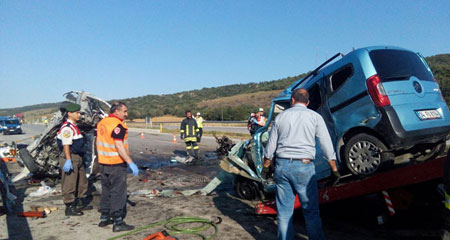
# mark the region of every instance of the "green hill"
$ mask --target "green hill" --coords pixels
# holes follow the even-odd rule
[[[450,54],[439,54],[441,55],[430,56],[432,57],[427,57],[426,59],[430,66],[437,81],[439,82],[440,88],[446,100],[447,104],[449,104],[450,102]]]
[[[139,97],[124,99],[120,99],[129,105],[129,117],[133,119],[148,116],[154,117],[158,116],[167,115],[183,116],[186,109],[189,109],[195,112],[200,111],[204,117],[210,120],[221,120],[223,115],[223,120],[243,120],[247,118],[250,112],[254,112],[256,108],[263,107],[267,110],[270,105],[270,101],[277,93],[277,91],[281,91],[305,74],[301,74],[296,76],[276,80],[257,83],[238,84],[181,92],[172,94],[158,95],[148,95]],[[450,103],[450,54],[441,54],[426,58],[433,72],[448,103]],[[47,108],[53,108],[57,109],[61,103],[48,103],[28,106],[19,108],[7,109],[0,109],[0,115],[11,115],[17,113]]]

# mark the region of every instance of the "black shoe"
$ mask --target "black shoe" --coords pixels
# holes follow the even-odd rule
[[[102,219],[98,225],[99,227],[103,227],[107,226],[114,223],[113,222],[111,219],[107,219],[109,220],[105,220],[103,221]]]
[[[88,210],[92,210],[93,208],[93,206],[88,204],[90,203],[84,198],[85,199],[78,199],[76,207],[77,207],[77,209],[85,211]]]
[[[75,207],[75,206],[72,205],[74,204],[66,204],[65,215],[68,216],[82,216],[83,214],[83,212]]]
[[[135,227],[131,225],[127,225],[123,220],[121,224],[114,224],[113,227],[113,232],[128,231],[133,230]]]

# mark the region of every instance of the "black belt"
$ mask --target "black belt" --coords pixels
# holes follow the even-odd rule
[[[127,164],[126,163],[112,164],[108,164],[98,163],[103,166],[118,167],[127,167]]]
[[[283,158],[284,159],[292,161],[301,161],[305,164],[310,164],[308,163],[312,162],[312,160],[307,158],[299,158],[301,159],[295,158]],[[283,157],[279,157],[281,158]]]

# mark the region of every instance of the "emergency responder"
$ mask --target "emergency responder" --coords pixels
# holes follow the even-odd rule
[[[80,105],[72,103],[69,103],[65,108],[67,115],[67,119],[60,128],[57,135],[57,144],[59,149],[64,153],[60,155],[60,166],[62,170],[62,191],[63,201],[66,205],[65,214],[67,216],[80,216],[84,214],[81,210],[89,210],[94,207],[88,205],[86,198],[86,194],[88,189],[88,181],[86,176],[82,157],[86,151],[84,138],[77,126],[76,123],[80,118]],[[77,207],[78,200],[81,200],[81,205]]]
[[[197,123],[192,117],[190,110],[185,111],[186,118],[181,122],[180,131],[180,138],[185,140],[186,147],[186,151],[188,156],[191,156],[198,160],[198,153],[199,147],[197,143],[197,139],[199,131],[197,124]]]
[[[201,142],[201,138],[203,133],[203,124],[204,120],[201,115],[200,112],[197,112],[195,120],[196,120],[199,131],[197,137],[197,142],[199,143]]]
[[[99,211],[101,214],[99,227],[103,227],[113,223],[113,232],[126,231],[134,229],[134,227],[125,223],[124,220],[126,213],[127,189],[127,163],[133,174],[138,177],[139,169],[129,156],[128,139],[128,129],[123,120],[128,116],[128,108],[123,102],[114,102],[111,107],[109,116],[101,120],[97,126],[97,144],[98,160],[101,174],[102,192]]]
[[[292,93],[291,102],[291,107],[277,116],[270,132],[270,136],[265,149],[264,158],[265,158],[264,167],[266,168],[270,166],[272,157],[276,154],[274,178],[276,186],[276,200],[278,219],[278,240],[293,239],[294,233],[292,226],[292,217],[295,198],[296,193],[300,201],[305,221],[309,239],[313,240],[325,238],[322,226],[319,210],[318,188],[315,173],[314,159],[316,150],[315,146],[317,139],[324,156],[327,160],[336,178],[340,177],[336,164],[336,156],[331,139],[323,118],[317,113],[307,108],[309,101],[309,95],[306,89],[297,89]]]
[[[260,128],[264,126],[266,120],[264,116],[264,110],[263,108],[259,108],[257,113],[256,113],[254,118],[253,118],[250,132],[252,136],[259,128]]]
[[[253,126],[255,117],[255,113],[251,113],[249,117],[248,116],[247,126],[248,130],[253,137],[254,131]]]

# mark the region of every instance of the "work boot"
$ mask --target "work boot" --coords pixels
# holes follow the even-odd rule
[[[93,206],[89,204],[86,198],[81,198],[83,199],[77,199],[77,209],[85,211],[86,210],[92,210],[93,208]]]
[[[194,156],[196,160],[200,160],[198,152],[200,151],[197,149],[195,149],[194,152]]]
[[[113,232],[128,231],[129,231],[134,229],[134,226],[126,224],[121,217],[120,218],[116,218],[114,221],[113,230]]]
[[[82,216],[83,214],[83,212],[81,210],[77,209],[75,204],[73,203],[66,203],[65,215],[68,216]]]
[[[103,227],[107,226],[111,224],[113,224],[113,222],[111,218],[106,216],[103,216],[102,214],[100,222],[98,225],[99,227]]]

